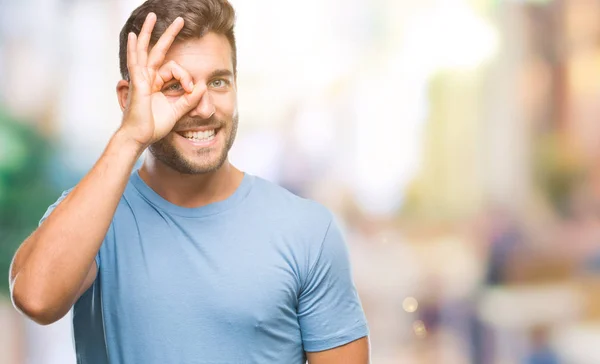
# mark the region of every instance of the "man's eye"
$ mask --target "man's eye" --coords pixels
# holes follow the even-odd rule
[[[218,80],[215,80],[210,83],[211,87],[218,88],[222,88],[227,86],[228,84],[229,83],[225,80],[221,79],[216,79]]]
[[[170,85],[166,87],[165,87],[163,91],[181,91],[182,89],[182,87],[180,83],[174,83]]]

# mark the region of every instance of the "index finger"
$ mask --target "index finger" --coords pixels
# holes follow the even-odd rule
[[[148,67],[157,68],[161,66],[165,58],[167,52],[171,46],[175,39],[177,35],[181,30],[183,28],[184,22],[183,18],[177,17],[173,22],[161,36],[158,41],[152,49],[148,58]]]

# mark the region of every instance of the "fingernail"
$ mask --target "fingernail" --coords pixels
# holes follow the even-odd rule
[[[194,85],[193,82],[190,82],[189,85],[190,90],[193,90],[194,89]]]

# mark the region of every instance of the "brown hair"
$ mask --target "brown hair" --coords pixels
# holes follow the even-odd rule
[[[119,43],[119,52],[120,72],[123,80],[130,80],[127,65],[127,39],[130,32],[139,35],[146,17],[150,12],[154,12],[157,18],[150,41],[150,46],[154,45],[172,22],[179,16],[184,19],[184,26],[177,36],[175,42],[201,37],[210,32],[225,35],[232,47],[232,61],[234,74],[237,74],[237,62],[236,45],[234,32],[235,18],[235,12],[228,0],[148,0],[133,11],[120,32]]]

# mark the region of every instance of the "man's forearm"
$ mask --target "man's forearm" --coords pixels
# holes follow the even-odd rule
[[[101,157],[90,171],[57,207],[37,230],[27,238],[15,255],[10,274],[12,298],[16,306],[28,315],[47,315],[46,321],[59,318],[66,314],[74,302],[105,236],[134,165],[144,148],[118,131],[112,138]]]

